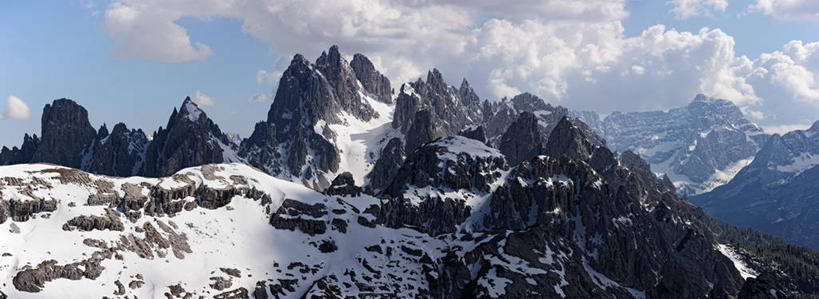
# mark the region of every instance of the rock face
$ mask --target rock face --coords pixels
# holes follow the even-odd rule
[[[361,120],[368,121],[376,115],[372,107],[364,101],[356,75],[350,65],[341,55],[337,46],[333,45],[328,52],[323,52],[321,56],[317,59],[315,66],[324,76],[331,87],[332,92],[335,94],[335,100],[341,107],[341,109],[350,113]]]
[[[411,151],[420,145],[443,136],[453,136],[468,125],[477,122],[470,118],[465,107],[462,102],[459,91],[453,87],[446,84],[437,68],[428,72],[426,81],[419,80],[402,86],[396,101],[395,113],[392,124],[393,128],[400,129],[407,137],[406,151]]]
[[[362,190],[360,187],[356,186],[355,181],[351,173],[345,172],[336,177],[332,182],[330,187],[325,191],[326,194],[331,195],[340,195],[361,196]]]
[[[391,227],[412,226],[432,235],[455,232],[458,224],[466,220],[470,213],[470,207],[456,197],[428,191],[445,188],[453,190],[463,190],[467,193],[474,192],[489,192],[491,184],[496,181],[507,166],[503,156],[498,150],[490,148],[479,141],[459,136],[443,138],[435,142],[426,144],[410,154],[390,185],[382,193],[390,200],[381,207],[379,222]]]
[[[527,112],[522,112],[514,122],[509,127],[500,140],[500,144],[499,149],[507,158],[510,164],[515,165],[525,160],[529,160],[542,153],[545,145],[545,139],[539,130],[537,120],[534,114]]]
[[[819,121],[809,129],[793,131],[781,136],[777,134],[771,136],[749,165],[743,168],[730,182],[707,193],[689,199],[714,217],[734,225],[752,228],[778,236],[787,241],[819,249],[819,238],[813,232],[819,223],[819,211],[813,203],[819,193],[819,187],[816,183],[819,177]]]
[[[142,174],[142,167],[145,161],[145,152],[149,143],[145,134],[142,130],[129,130],[126,125],[122,123],[118,123],[108,135],[104,125],[89,151],[91,152],[91,159],[83,161],[82,169],[95,173],[116,176],[129,176]]]
[[[281,79],[265,123],[257,123],[253,135],[242,143],[240,155],[253,165],[275,175],[294,178],[318,190],[322,190],[329,186],[333,173],[337,172],[341,160],[335,140],[338,135],[328,125],[344,123],[344,114],[366,123],[380,116],[363,96],[370,94],[387,103],[391,102],[389,81],[375,70],[367,58],[359,54],[354,58],[355,66],[348,63],[341,55],[337,46],[333,46],[319,57],[314,65],[300,54],[295,55]]]
[[[23,143],[20,148],[14,147],[10,149],[4,145],[0,152],[0,165],[10,165],[30,162],[40,142],[39,138],[35,135],[31,136],[25,133]]]
[[[742,293],[756,297],[774,285],[779,295],[789,295],[795,282],[765,263],[746,264],[758,273],[774,273],[772,278],[762,275],[744,283],[733,261],[724,255],[715,235],[705,225],[709,219],[671,190],[651,187],[664,185],[635,154],[624,155],[622,162],[604,147],[591,146],[591,155],[570,153],[578,146],[560,146],[559,157],[540,155],[512,167],[502,153],[477,140],[455,135],[427,143],[411,153],[388,188],[376,196],[359,193],[351,174],[340,174],[325,194],[270,176],[242,164],[219,164],[188,168],[165,178],[121,178],[93,175],[77,170],[42,164],[5,166],[0,171],[0,206],[7,206],[7,194],[15,194],[18,202],[52,202],[54,208],[32,211],[22,226],[23,234],[0,230],[0,238],[10,240],[0,261],[0,267],[9,271],[4,291],[12,297],[28,297],[34,292],[47,297],[66,286],[102,286],[75,288],[75,296],[94,298],[108,295],[150,297],[157,288],[182,296],[196,297],[214,293],[213,289],[233,290],[217,294],[219,298],[248,298],[250,288],[254,298],[371,296],[388,297],[397,293],[412,297],[439,298],[491,297],[652,298],[730,298]],[[578,145],[585,134],[567,118],[553,129],[553,136],[573,136]],[[180,273],[212,273],[208,275],[173,276],[146,270],[158,262]],[[43,256],[50,258],[23,265],[16,260]],[[90,256],[83,256],[76,246],[94,250]],[[52,214],[68,218],[68,223],[55,222]],[[36,246],[77,242],[75,246]],[[201,260],[209,260],[203,271]]]
[[[171,174],[185,167],[210,163],[233,162],[241,161],[234,152],[239,149],[200,108],[187,97],[178,112],[175,108],[165,129],[159,128],[151,142],[141,129],[128,129],[124,123],[118,123],[110,132],[105,124],[96,130],[89,124],[87,111],[83,107],[71,100],[65,99],[56,100],[51,104],[45,106],[42,119],[42,139],[25,136],[22,148],[0,151],[0,164],[15,164],[37,162],[46,162],[79,169],[94,173],[116,176],[130,176],[137,175],[155,177]]]
[[[606,139],[611,149],[619,152],[630,150],[645,157],[654,168],[655,172],[666,173],[679,189],[680,193],[697,194],[706,191],[726,182],[740,169],[747,164],[765,141],[767,137],[760,128],[746,119],[738,107],[725,100],[709,98],[703,95],[697,95],[693,101],[685,107],[672,109],[666,112],[660,111],[624,113],[614,112],[601,121],[594,113],[585,112],[574,115],[594,124],[594,130]]]
[[[485,131],[483,126],[471,126],[473,127],[468,127],[462,130],[458,133],[459,136],[463,136],[467,138],[473,139],[479,141],[483,143],[487,143],[487,140]]]
[[[519,114],[526,112],[534,114],[537,120],[537,125],[540,131],[543,136],[548,136],[560,120],[570,114],[569,110],[561,106],[553,106],[547,103],[542,99],[529,93],[522,93],[510,99],[504,98],[499,102],[493,103],[485,102],[483,111],[487,138],[491,145],[500,146],[502,136],[513,122],[517,119]],[[605,141],[595,133],[582,122],[576,123],[585,133],[593,143],[600,145],[604,145]]]
[[[388,78],[377,71],[371,61],[365,56],[361,54],[355,54],[350,64],[351,67],[355,73],[356,78],[359,80],[366,91],[374,95],[377,100],[386,103],[392,103],[392,89],[391,84]]]
[[[190,98],[186,97],[179,110],[175,109],[168,121],[166,128],[160,128],[155,132],[151,142],[148,146],[145,155],[145,161],[143,175],[148,176],[168,176],[183,168],[187,167],[212,163],[230,162],[226,157],[231,157],[229,153],[237,149],[219,128]]]
[[[382,150],[379,158],[368,176],[369,176],[369,186],[377,192],[378,191],[386,187],[392,180],[404,161],[405,155],[403,143],[400,138],[392,138]]]
[[[96,132],[89,122],[87,110],[70,99],[59,99],[44,107],[41,123],[41,139],[39,145],[31,158],[31,162],[46,162],[76,168],[80,168],[85,150],[92,142],[96,136]]]
[[[481,123],[485,121],[486,117],[483,105],[479,97],[466,79],[463,79],[461,84],[458,90],[459,97],[462,104],[465,108],[468,116],[472,123]]]

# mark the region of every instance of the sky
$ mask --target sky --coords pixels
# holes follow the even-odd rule
[[[23,133],[39,133],[42,107],[57,98],[71,98],[86,107],[94,127],[121,122],[150,134],[167,123],[170,112],[190,95],[223,130],[248,137],[255,122],[266,118],[280,75],[296,52],[313,60],[335,43],[346,56],[363,52],[392,80],[394,86],[424,76],[429,69],[438,68],[450,84],[457,85],[466,77],[482,98],[494,100],[529,91],[552,103],[575,109],[601,112],[663,110],[686,105],[699,93],[729,100],[738,105],[748,118],[774,133],[806,127],[819,118],[819,0],[587,0],[519,0],[514,2],[481,0],[131,0],[104,1],[76,0],[1,0],[0,5],[0,145],[20,145]]]

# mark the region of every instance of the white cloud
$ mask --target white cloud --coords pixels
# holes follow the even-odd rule
[[[685,19],[701,15],[710,15],[714,12],[724,12],[728,5],[727,0],[672,0],[668,2],[674,6],[671,11],[677,19]]]
[[[268,103],[273,101],[273,97],[272,96],[268,94],[264,94],[260,93],[261,94],[254,94],[254,95],[250,97],[249,102],[252,103]]]
[[[812,124],[787,124],[783,125],[764,126],[763,129],[767,134],[774,134],[774,133],[782,135],[789,132],[796,130],[804,130],[809,128]]]
[[[751,12],[760,12],[766,15],[769,15],[779,19],[790,20],[819,20],[819,1],[811,0],[758,0],[747,8]]]
[[[212,98],[198,90],[197,90],[192,97],[192,99],[197,105],[202,106],[211,106],[214,104],[214,100]]]
[[[257,84],[274,84],[278,83],[278,82],[281,77],[283,73],[283,71],[279,70],[280,71],[259,70],[256,76]]]
[[[213,53],[208,46],[198,42],[192,44],[186,29],[173,22],[190,12],[195,16],[197,2],[185,1],[150,1],[133,1],[115,2],[109,5],[104,15],[105,27],[113,41],[112,56],[116,58],[141,58],[173,63],[194,60],[200,60],[209,56]],[[164,9],[165,5],[189,8],[191,9],[185,10]]]
[[[211,53],[207,45],[197,45],[175,21],[182,17],[208,18],[225,17],[242,21],[243,32],[268,44],[281,57],[271,68],[257,71],[256,83],[275,85],[294,52],[314,57],[334,43],[346,54],[365,53],[396,85],[425,75],[428,69],[438,67],[449,82],[456,83],[466,76],[482,97],[495,99],[525,91],[532,92],[550,101],[573,108],[596,109],[602,112],[659,109],[685,105],[698,93],[731,100],[751,117],[783,120],[800,113],[802,119],[814,117],[819,101],[819,80],[814,73],[819,70],[819,43],[791,42],[781,50],[751,58],[735,54],[733,37],[718,29],[704,28],[696,32],[686,32],[655,25],[632,37],[625,36],[622,21],[628,16],[624,1],[523,0],[504,4],[487,0],[470,1],[464,0],[429,1],[425,0],[288,0],[272,1],[253,0],[229,2],[213,0],[122,0],[109,5],[106,12],[105,26],[114,43],[113,56],[136,57],[168,61],[203,59]],[[673,1],[675,14],[680,18],[725,11],[728,2],[724,0]],[[250,97],[249,102],[271,101],[269,93]]]
[[[10,119],[28,119],[31,115],[30,110],[26,103],[19,98],[11,94],[7,99],[6,104],[6,113]]]

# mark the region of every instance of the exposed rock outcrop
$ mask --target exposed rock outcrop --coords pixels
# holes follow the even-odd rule
[[[361,54],[355,54],[350,64],[351,68],[354,70],[356,77],[361,83],[366,91],[374,95],[377,100],[386,103],[392,103],[392,91],[391,84],[388,78],[377,71],[371,61],[365,56]]]
[[[332,182],[325,192],[326,194],[331,195],[338,195],[343,196],[347,195],[352,196],[360,196],[362,192],[361,188],[355,185],[354,179],[351,173],[347,172],[338,175]]]
[[[223,155],[226,150],[234,151],[238,149],[219,128],[190,98],[186,97],[179,110],[175,108],[168,121],[166,128],[161,127],[154,134],[151,143],[147,146],[143,176],[168,176],[183,168],[211,163],[228,162]]]
[[[14,147],[10,149],[4,145],[0,151],[0,165],[8,165],[26,163],[31,162],[38,145],[39,147],[40,140],[36,134],[32,136],[25,134],[22,146],[20,148]]]
[[[514,122],[509,127],[500,140],[499,149],[506,157],[508,161],[511,165],[516,165],[522,161],[529,160],[544,151],[545,143],[545,139],[538,127],[538,122],[534,114],[527,112],[522,112]]]
[[[70,99],[58,99],[44,107],[41,122],[41,139],[39,145],[31,158],[31,162],[47,162],[74,168],[80,168],[85,150],[92,142],[96,136],[96,132],[89,122],[87,110]]]
[[[392,138],[382,150],[379,157],[372,170],[368,175],[369,181],[369,187],[376,191],[376,192],[386,187],[390,183],[400,167],[403,164],[405,155],[404,147],[400,138]]]
[[[144,132],[139,129],[133,130],[129,130],[126,125],[122,123],[118,123],[114,127],[110,134],[101,134],[106,126],[102,127],[98,136],[89,151],[91,152],[91,159],[84,161],[82,169],[86,170],[93,173],[117,176],[129,176],[141,174],[145,157],[145,151],[149,142]]]

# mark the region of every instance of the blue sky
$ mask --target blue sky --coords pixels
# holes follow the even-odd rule
[[[176,1],[169,1],[167,12],[175,17],[156,32],[140,27],[123,35],[121,20],[106,17],[106,12],[115,6],[111,3],[74,0],[60,1],[11,1],[0,1],[0,114],[8,115],[4,99],[13,95],[23,100],[32,111],[29,119],[0,119],[0,145],[20,145],[23,133],[39,133],[41,108],[54,99],[64,97],[74,99],[86,108],[95,127],[123,122],[132,128],[141,128],[149,134],[166,123],[172,109],[180,104],[183,98],[198,91],[213,99],[213,105],[202,107],[224,130],[248,136],[255,122],[265,118],[271,102],[251,102],[249,98],[259,94],[272,95],[278,76],[294,52],[302,52],[313,59],[331,44],[339,43],[343,51],[360,51],[371,56],[394,81],[420,76],[430,67],[440,67],[451,84],[459,84],[461,76],[468,78],[484,98],[494,99],[517,92],[530,91],[558,104],[580,109],[590,109],[598,95],[577,91],[586,82],[611,79],[617,69],[637,71],[645,66],[620,65],[620,58],[602,59],[599,65],[559,66],[557,53],[576,57],[584,45],[558,51],[552,46],[533,43],[528,49],[490,48],[491,43],[524,31],[519,28],[545,29],[541,38],[554,34],[559,41],[572,40],[547,28],[573,22],[592,28],[577,33],[601,48],[610,47],[625,56],[638,50],[623,50],[620,41],[639,36],[649,27],[662,23],[667,31],[697,33],[703,27],[718,28],[733,39],[735,57],[748,56],[752,61],[764,53],[779,51],[791,40],[810,42],[819,41],[815,20],[779,18],[774,13],[746,12],[755,1],[731,1],[724,11],[712,11],[680,20],[671,10],[676,4],[662,1],[608,1],[628,14],[591,11],[593,17],[580,17],[566,11],[568,21],[554,21],[565,17],[551,5],[536,17],[510,7],[497,13],[491,4],[467,10],[465,15],[453,14],[453,19],[437,18],[441,28],[463,26],[462,32],[428,30],[419,36],[413,24],[392,24],[387,20],[374,25],[342,23],[336,26],[325,17],[300,10],[285,10],[258,16],[259,9],[225,9],[200,3],[202,9]],[[697,93],[712,91],[718,95],[742,94],[734,101],[752,113],[761,113],[756,122],[770,126],[806,125],[818,111],[813,98],[799,100],[784,87],[755,85],[751,95],[734,86],[735,78],[729,78],[729,88],[704,86],[695,76],[661,64],[679,60],[674,55],[682,55],[685,62],[689,51],[699,53],[696,47],[709,41],[691,41],[691,48],[665,52],[653,65],[660,69],[670,68],[671,77],[659,83],[676,86],[675,82],[690,82],[689,86],[661,93],[634,93],[628,90],[616,93],[635,102],[606,106],[600,111],[662,109],[683,105]],[[175,24],[184,28],[190,41],[207,45],[212,54],[179,62],[168,62],[149,54],[140,54],[141,48],[162,50],[168,43],[159,36]],[[165,8],[149,8],[139,15],[148,24],[163,24]],[[392,9],[411,15],[417,11],[432,16],[443,8],[417,7],[410,5]],[[285,19],[291,15],[305,22],[286,27],[279,23],[265,23],[267,19]],[[434,43],[467,44],[451,54],[435,48]],[[123,43],[136,51],[124,57],[113,50],[115,43]],[[123,6],[148,7],[152,1],[123,1]],[[777,107],[793,102],[806,108],[779,111]],[[325,5],[343,15],[347,8],[335,2]],[[356,6],[350,13],[373,17],[367,10]],[[261,70],[274,74],[264,81],[257,78]],[[395,26],[388,35],[375,30]],[[722,78],[724,69],[713,70],[713,76]],[[621,23],[623,32],[607,29]],[[594,30],[615,38],[598,38]],[[505,56],[486,58],[479,52]],[[496,60],[516,67],[492,65]],[[817,88],[811,84],[803,94],[809,94]],[[597,84],[603,94],[609,92],[603,84]],[[417,15],[419,24],[430,22]],[[534,58],[525,56],[532,52],[541,53]],[[460,36],[470,36],[467,42],[459,41]],[[380,4],[389,5],[391,0],[383,0]],[[812,72],[812,63],[804,66]]]
[[[149,134],[160,125],[164,126],[174,107],[180,105],[185,96],[192,95],[198,90],[215,99],[214,105],[205,107],[209,115],[227,130],[247,134],[254,122],[265,118],[269,103],[247,103],[250,96],[259,92],[267,92],[272,87],[257,84],[255,77],[258,70],[267,67],[275,60],[275,56],[266,45],[242,33],[237,22],[224,18],[203,21],[191,18],[184,19],[179,22],[188,28],[191,35],[212,45],[215,54],[206,60],[177,63],[167,63],[141,59],[113,59],[109,52],[111,41],[101,26],[101,16],[96,16],[79,1],[5,1],[0,4],[0,20],[7,25],[0,26],[0,43],[5,50],[0,52],[0,93],[3,99],[12,94],[27,102],[32,111],[31,118],[26,120],[5,120],[1,121],[0,145],[16,145],[21,143],[23,132],[39,134],[41,109],[45,104],[62,97],[74,99],[88,110],[91,122],[96,128],[106,122],[110,128],[117,122],[123,122],[131,127],[142,128]]]

